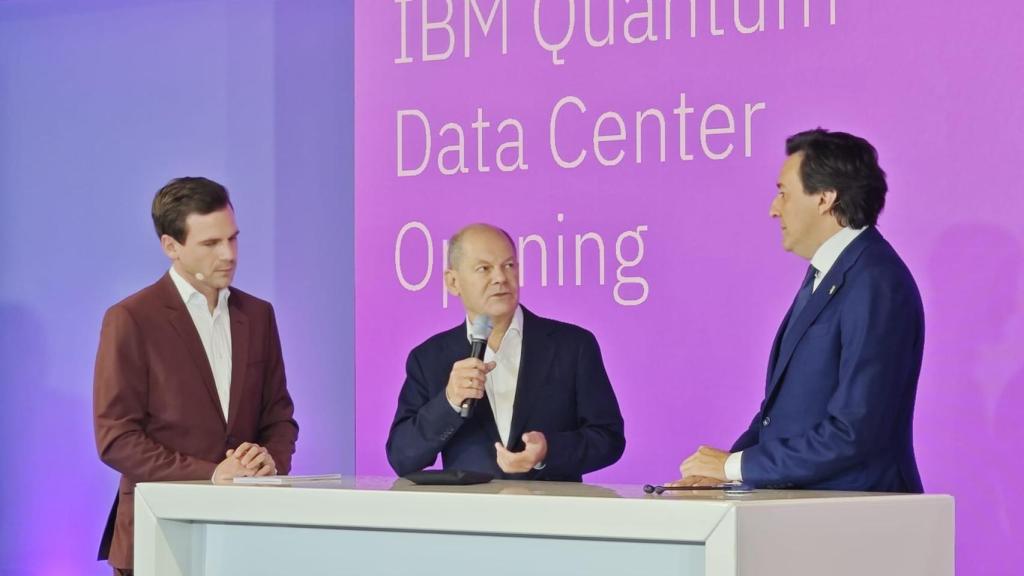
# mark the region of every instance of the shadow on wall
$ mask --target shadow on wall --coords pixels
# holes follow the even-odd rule
[[[921,442],[934,447],[928,476],[924,477],[926,489],[933,492],[950,492],[956,497],[958,574],[1015,575],[1024,558],[1018,539],[1024,498],[1014,485],[1022,469],[1017,451],[1024,438],[1019,416],[1024,410],[1024,316],[1022,312],[1021,277],[1024,266],[1024,251],[1016,234],[1003,228],[981,223],[964,223],[943,231],[928,260],[926,375],[920,387],[931,402],[916,432],[926,435]],[[975,541],[976,545],[964,546],[964,541]]]

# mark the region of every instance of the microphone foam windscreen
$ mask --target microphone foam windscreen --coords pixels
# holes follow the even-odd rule
[[[475,340],[487,340],[492,332],[493,324],[489,316],[481,314],[476,316],[471,326],[471,338]]]

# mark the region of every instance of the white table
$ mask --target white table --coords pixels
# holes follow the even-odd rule
[[[951,496],[789,491],[762,491],[741,495],[694,491],[646,496],[639,486],[500,481],[468,487],[422,487],[388,478],[348,477],[338,481],[288,486],[215,486],[206,482],[144,483],[135,488],[135,571],[139,576],[158,575],[425,574],[504,576],[532,574],[771,576],[954,575],[954,504]]]

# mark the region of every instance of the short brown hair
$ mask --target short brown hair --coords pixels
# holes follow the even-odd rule
[[[166,234],[184,245],[188,234],[186,219],[191,214],[205,215],[232,206],[228,192],[225,187],[218,183],[203,177],[183,177],[172,180],[157,192],[152,205],[152,217],[158,238]]]

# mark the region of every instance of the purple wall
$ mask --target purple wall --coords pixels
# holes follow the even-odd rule
[[[154,191],[173,176],[203,174],[221,181],[231,190],[242,232],[238,286],[275,303],[301,432],[294,468],[303,472],[353,471],[353,298],[352,167],[353,51],[351,3],[322,0],[281,2],[91,0],[87,1],[0,1],[0,212],[5,218],[0,230],[0,437],[5,438],[0,486],[0,574],[109,574],[109,568],[93,560],[118,477],[97,459],[91,423],[92,370],[102,314],[109,305],[157,279],[168,268],[147,215]]]
[[[629,43],[622,24],[644,4],[613,1],[615,40],[610,46],[592,47],[586,37],[584,1],[507,2],[507,53],[502,55],[501,10],[486,37],[471,10],[467,58],[464,2],[454,2],[450,27],[429,31],[425,61],[422,41],[423,3],[366,2],[356,6],[356,303],[357,471],[389,475],[383,447],[410,348],[463,318],[457,299],[443,305],[443,241],[465,222],[484,220],[506,227],[515,237],[539,236],[547,247],[546,283],[537,240],[526,245],[522,301],[536,312],[585,325],[597,334],[626,419],[628,446],[622,461],[588,480],[638,483],[676,478],[678,463],[701,442],[727,447],[748,422],[761,397],[770,341],[801,279],[805,263],[781,249],[778,227],[767,215],[787,135],[819,125],[864,135],[877,146],[892,189],[879,226],[914,271],[925,301],[929,334],[915,420],[919,462],[928,492],[955,494],[958,513],[958,565],[962,574],[1012,574],[1024,559],[1019,546],[1023,499],[1012,485],[1022,468],[1014,454],[1022,429],[1014,418],[1024,407],[1024,297],[1022,293],[1022,115],[1024,46],[1019,33],[1024,7],[1008,1],[971,4],[836,0],[833,24],[827,0],[811,0],[806,28],[803,2],[787,2],[781,26],[778,1],[765,2],[764,30],[743,35],[734,23],[733,2],[706,0],[673,4],[667,40],[665,2],[653,1],[652,41]],[[609,161],[622,151],[621,164],[601,165],[593,146],[595,121],[607,110],[622,116],[626,140],[599,145]],[[525,169],[498,170],[497,149],[517,134],[507,117],[522,124]],[[566,161],[587,150],[579,167],[559,167],[551,149],[549,126],[557,102],[571,95],[587,108],[562,107],[555,130],[559,154]],[[666,117],[665,160],[660,162],[658,126],[648,118],[637,151],[636,113],[656,107]],[[534,28],[537,5],[543,41],[556,44],[567,32],[570,5],[575,5],[573,33],[557,56],[542,47]],[[596,241],[586,241],[577,264],[575,239],[590,232],[604,241],[605,282],[600,282]],[[607,2],[594,1],[590,32],[599,41],[607,32]],[[743,0],[740,23],[755,26],[758,2]],[[464,132],[465,172],[441,174],[458,165],[457,128]],[[679,94],[686,93],[685,152],[680,149]],[[446,2],[427,2],[431,23],[446,20]],[[713,133],[729,121],[719,104],[733,112],[735,134]],[[636,17],[629,26],[632,36],[643,35],[645,22]],[[516,149],[505,146],[502,161],[514,165]],[[605,136],[617,132],[613,118],[600,127]],[[475,129],[478,107],[489,126]],[[478,1],[485,20],[493,2]],[[616,292],[618,267],[627,283]],[[690,6],[697,8],[692,36]],[[407,8],[403,45],[402,6]]]

